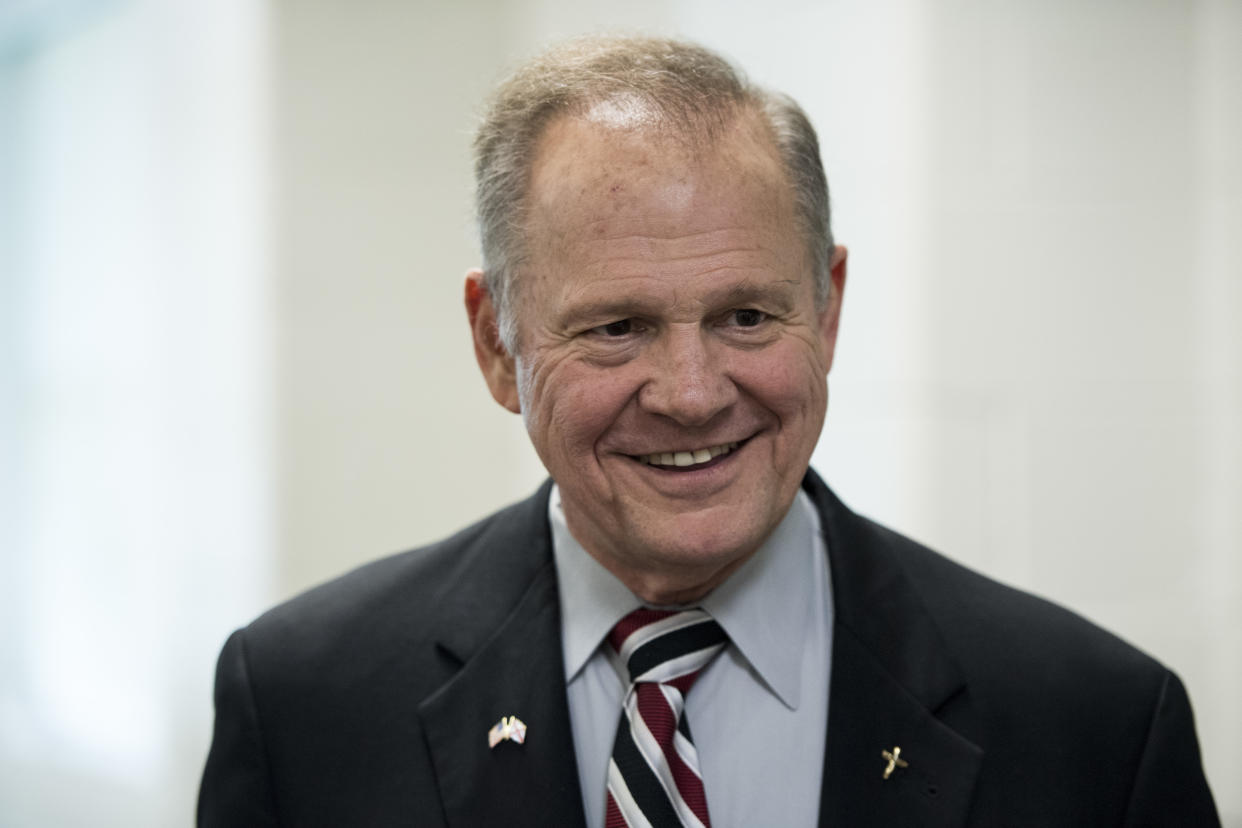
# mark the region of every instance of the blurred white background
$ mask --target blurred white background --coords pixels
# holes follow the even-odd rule
[[[478,260],[470,225],[469,136],[479,102],[506,67],[553,38],[604,28],[683,34],[725,51],[760,81],[797,96],[820,128],[840,237],[853,251],[828,421],[815,463],[848,503],[986,573],[1067,604],[1162,659],[1184,677],[1196,708],[1206,768],[1227,825],[1242,822],[1242,200],[1242,3],[1049,0],[910,2],[508,2],[0,0],[0,826],[188,824],[210,733],[213,660],[227,633],[278,600],[368,559],[440,537],[532,489],[543,476],[518,420],[493,405],[476,373],[460,299],[462,274]]]

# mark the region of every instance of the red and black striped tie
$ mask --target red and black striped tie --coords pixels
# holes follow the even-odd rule
[[[721,627],[703,610],[672,611],[639,609],[624,617],[609,634],[609,641],[629,673],[630,689],[626,695],[608,773],[606,828],[656,828],[711,827],[696,751],[683,713],[684,697],[701,671],[728,641]]]

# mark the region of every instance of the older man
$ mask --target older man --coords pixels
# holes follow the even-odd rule
[[[494,399],[522,418],[551,479],[535,496],[436,545],[372,564],[275,609],[229,639],[218,666],[216,736],[202,781],[201,825],[391,825],[784,826],[1213,825],[1218,821],[1202,774],[1188,700],[1178,680],[1160,665],[1064,610],[995,584],[849,512],[807,467],[823,423],[846,272],[846,251],[831,240],[826,185],[814,132],[794,102],[748,85],[725,61],[694,45],[656,40],[575,41],[527,65],[500,88],[477,138],[478,203],[485,267],[467,275],[465,299],[478,361]]]

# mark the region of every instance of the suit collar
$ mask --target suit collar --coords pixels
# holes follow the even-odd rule
[[[457,537],[448,542],[460,548],[455,568],[442,590],[444,597],[438,645],[443,652],[458,663],[467,662],[506,621],[514,608],[551,560],[551,538],[545,511],[553,481],[547,480],[533,496],[513,506],[487,523],[476,537],[463,542]]]
[[[836,612],[828,729],[820,820],[822,825],[915,824],[929,828],[947,828],[965,823],[982,757],[981,749],[938,719],[936,712],[967,697],[964,676],[946,647],[914,584],[902,570],[895,545],[907,542],[854,514],[810,471],[803,485],[819,508],[829,554]],[[899,747],[908,765],[884,780],[881,751]]]
[[[849,630],[885,670],[921,704],[933,712],[966,684],[958,665],[949,654],[934,621],[927,612],[919,588],[903,571],[894,543],[910,543],[887,530],[856,515],[837,498],[814,472],[808,472],[804,486],[820,509],[834,587],[837,626]]]

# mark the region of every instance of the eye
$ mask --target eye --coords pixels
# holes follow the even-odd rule
[[[610,338],[624,337],[636,331],[638,327],[633,319],[621,319],[591,329],[591,333]]]
[[[755,309],[747,308],[737,309],[731,312],[731,322],[740,327],[754,327],[759,325],[768,318],[764,312]]]

